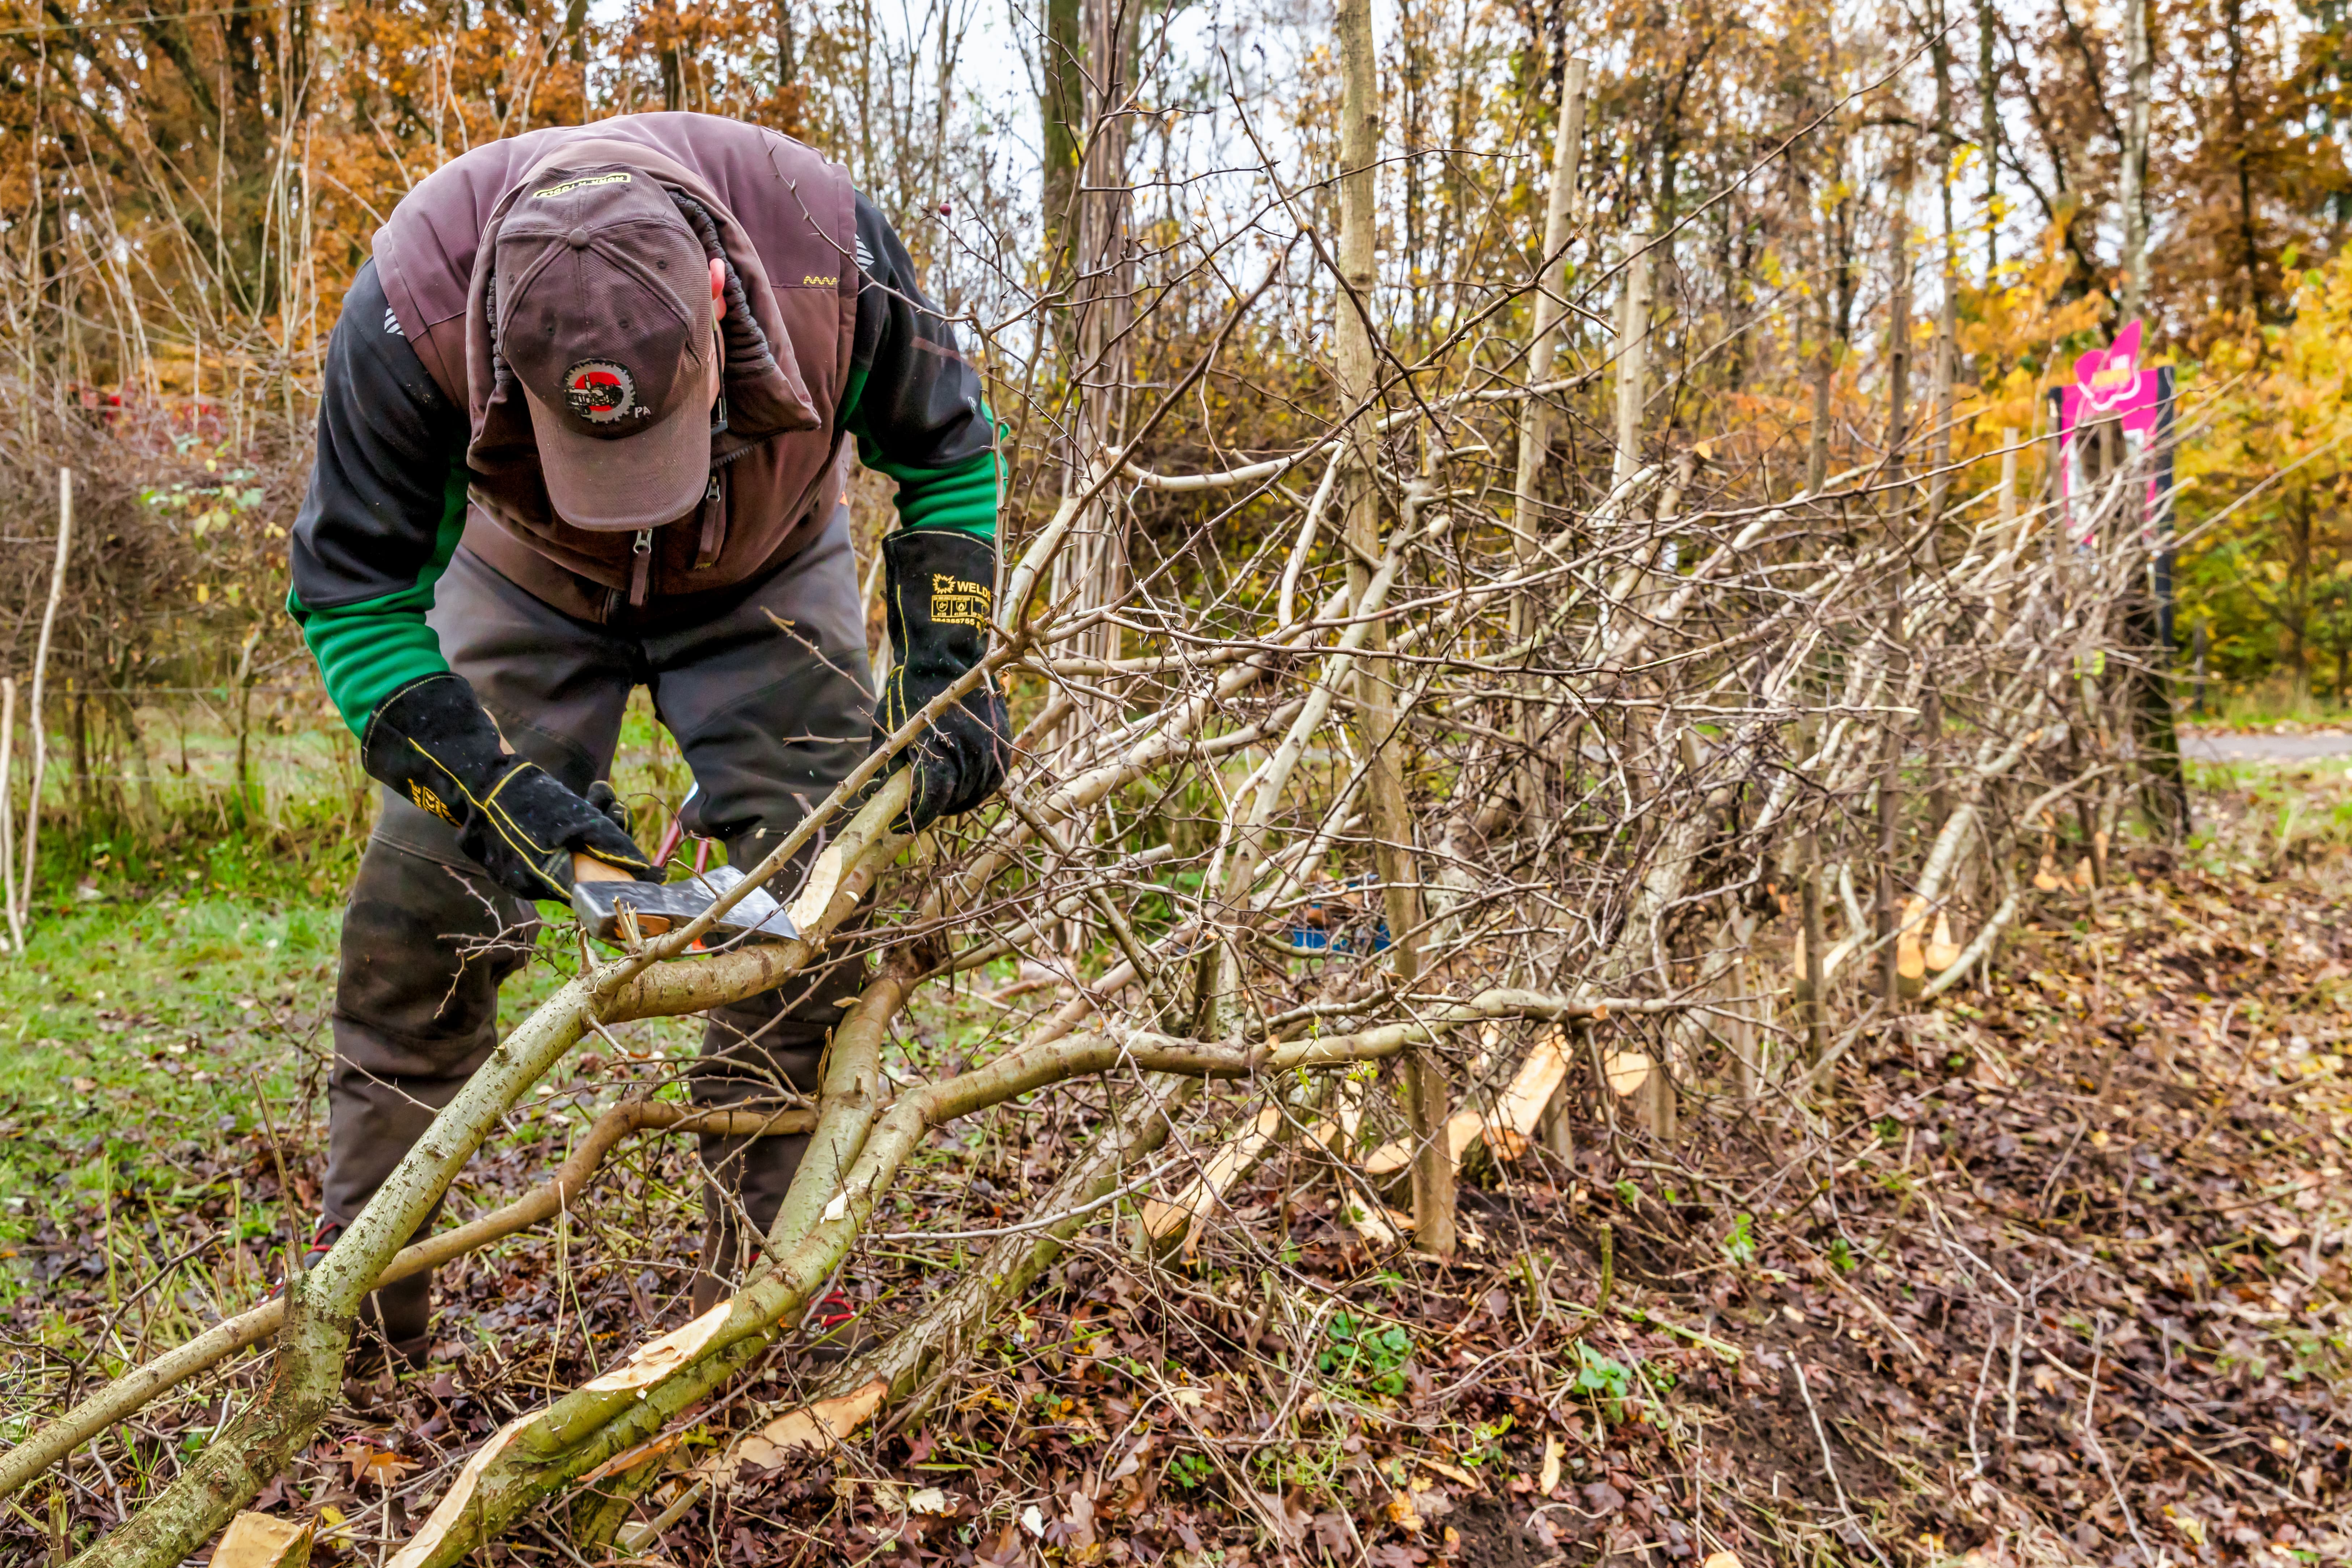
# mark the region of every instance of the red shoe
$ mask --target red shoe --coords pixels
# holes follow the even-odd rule
[[[813,1363],[822,1364],[844,1361],[866,1348],[875,1338],[869,1321],[861,1316],[857,1305],[845,1291],[835,1288],[814,1301],[803,1314],[801,1329],[806,1343],[806,1354]]]
[[[828,1333],[851,1322],[857,1314],[856,1305],[844,1291],[836,1288],[814,1302],[804,1314],[803,1323],[804,1329],[812,1328],[819,1333]]]

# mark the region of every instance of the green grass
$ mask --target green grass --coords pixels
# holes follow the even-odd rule
[[[2270,729],[2283,723],[2304,727],[2339,727],[2352,723],[2352,709],[2339,698],[2306,690],[2298,694],[2289,677],[2275,675],[2258,682],[2237,686],[2217,682],[2208,684],[2204,711],[2196,713],[2188,707],[2192,685],[2183,677],[2178,688],[2182,706],[2181,721],[2185,727],[2239,731]]]
[[[60,1229],[125,1206],[181,1209],[207,1197],[184,1179],[188,1145],[221,1150],[261,1134],[282,1150],[299,1187],[321,1166],[341,910],[364,840],[352,828],[345,781],[331,768],[301,767],[301,752],[325,749],[336,737],[324,735],[298,748],[282,737],[265,760],[271,818],[245,830],[233,800],[165,796],[178,823],[160,845],[114,825],[79,838],[48,830],[26,954],[0,953],[0,1306],[32,1288],[26,1245],[47,1218]],[[622,789],[675,803],[688,775],[640,699],[628,716],[617,774]],[[552,964],[534,964],[501,989],[501,1033],[551,991],[562,978]],[[632,1026],[690,1052],[701,1028],[697,1019]],[[219,756],[220,737],[190,737],[190,758]],[[243,1228],[282,1235],[284,1216],[267,1216]],[[664,819],[658,814],[639,833],[649,844]]]

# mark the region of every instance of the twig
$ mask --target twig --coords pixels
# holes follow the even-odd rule
[[[1789,1362],[1794,1372],[1819,1444],[1826,1475],[1831,1481],[1841,1511],[1854,1538],[1866,1547],[1884,1568],[1891,1568],[1873,1539],[1857,1520],[1841,1482],[1821,1416],[1812,1396],[1802,1365],[1801,1352],[1792,1347],[1789,1354]]]
[[[69,556],[73,507],[72,470],[61,467],[58,472],[58,524],[51,579],[37,640],[28,713],[33,755],[24,841],[24,856],[19,910],[11,915],[19,950],[24,948],[23,925],[30,920],[36,879],[37,846],[47,759],[44,698],[47,666],[58,610],[63,594]]]

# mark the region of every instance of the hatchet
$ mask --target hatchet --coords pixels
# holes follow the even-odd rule
[[[588,856],[574,853],[572,909],[585,929],[599,940],[625,944],[634,935],[640,938],[660,936],[696,918],[744,880],[743,873],[733,865],[697,871],[692,880],[654,884],[635,880],[625,871]],[[706,943],[735,938],[757,942],[783,942],[800,935],[783,906],[762,887],[754,887],[715,922],[704,936]]]

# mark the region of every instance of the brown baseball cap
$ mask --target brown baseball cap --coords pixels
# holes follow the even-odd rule
[[[706,253],[662,184],[644,170],[605,163],[583,169],[542,171],[515,196],[499,229],[493,256],[493,344],[525,393],[550,502],[563,521],[590,529],[637,529],[674,521],[693,509],[705,493],[709,471],[711,408],[719,384]]]

